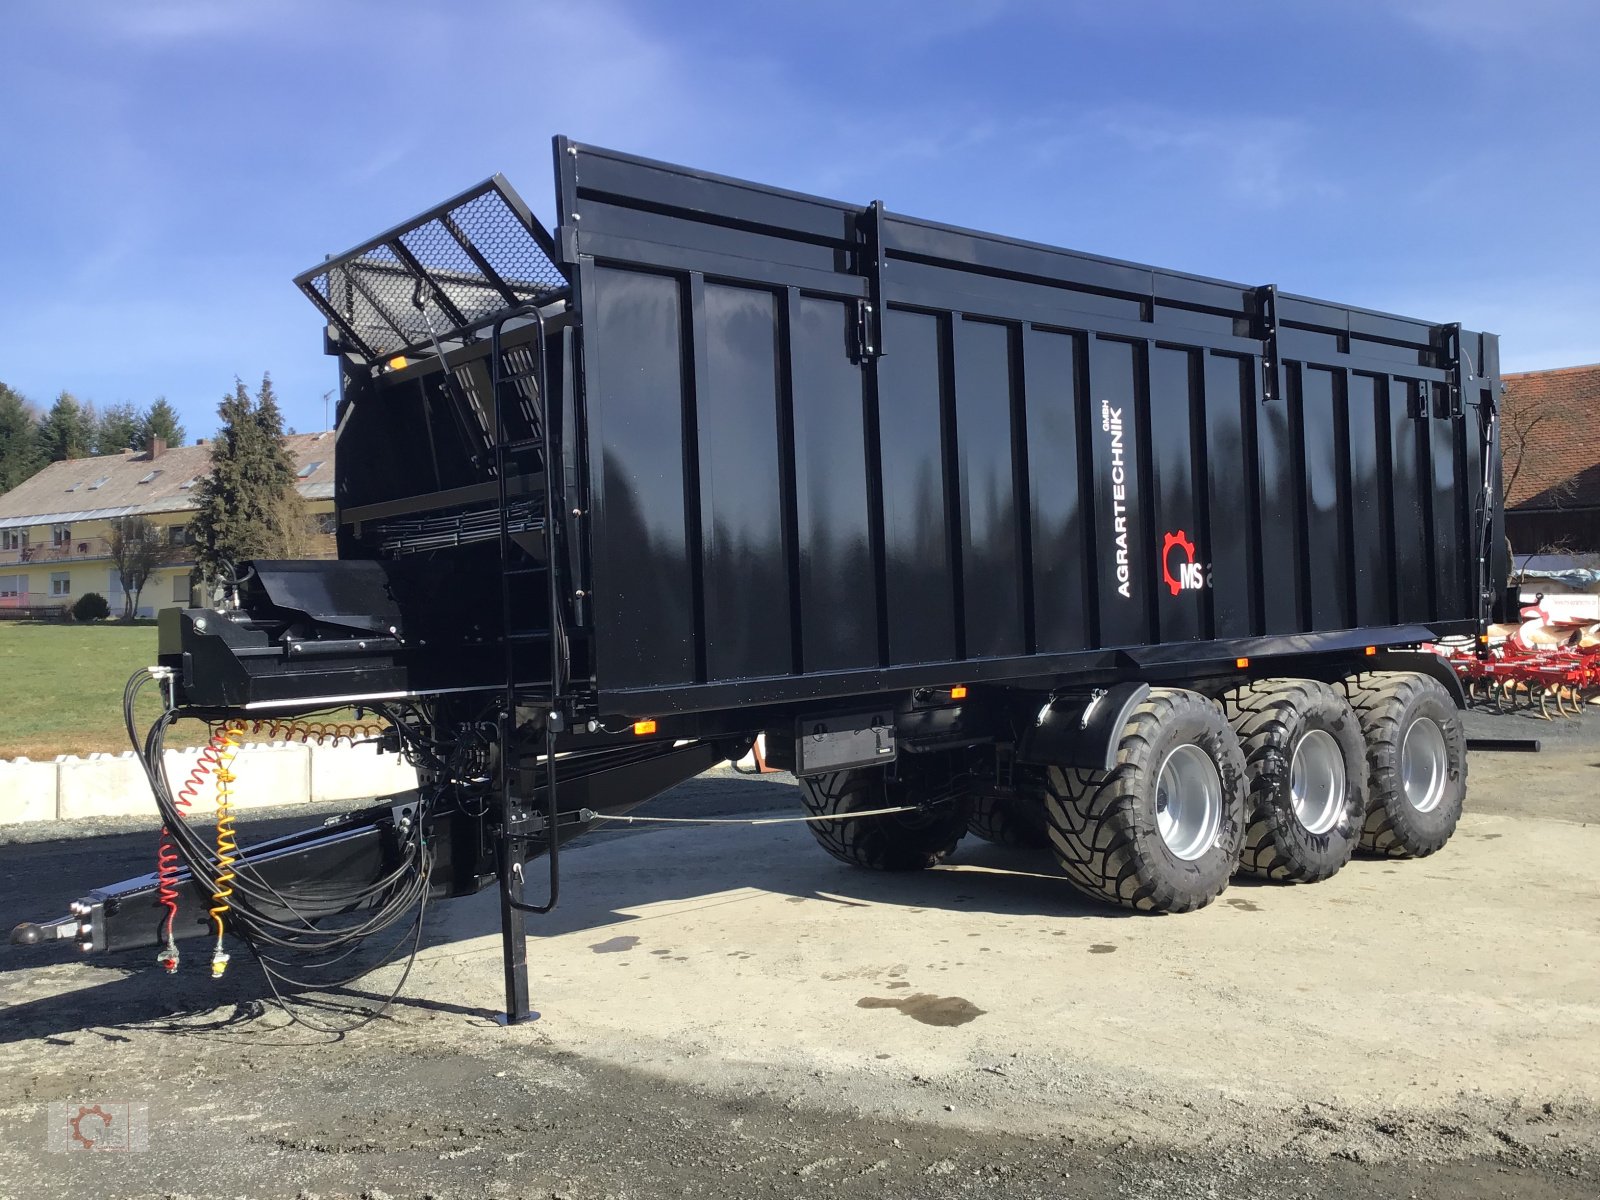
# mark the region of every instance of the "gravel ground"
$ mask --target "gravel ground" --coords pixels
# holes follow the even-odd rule
[[[9,1088],[0,1103],[0,1196],[43,1196],[740,1197],[755,1195],[1178,1197],[1595,1197],[1600,1183],[1600,897],[1592,866],[1600,855],[1600,720],[1554,723],[1471,715],[1473,737],[1543,737],[1542,754],[1475,754],[1468,815],[1449,848],[1423,862],[1360,861],[1316,888],[1236,885],[1211,909],[1179,918],[1125,917],[1078,899],[1041,857],[965,843],[953,867],[908,878],[853,872],[827,859],[797,827],[623,830],[579,843],[567,858],[564,904],[529,943],[539,1023],[497,1026],[499,968],[492,896],[438,906],[403,1001],[383,1020],[340,1040],[285,1023],[242,960],[219,985],[196,962],[169,979],[142,955],[88,963],[62,950],[0,949],[0,1051]],[[0,922],[52,915],[84,886],[149,870],[149,823],[97,822],[7,831],[0,845]],[[49,1104],[148,1104],[149,1153],[64,1155],[47,1149]],[[645,809],[664,815],[791,810],[791,783],[712,773]],[[325,814],[307,808],[250,820],[266,836]],[[368,997],[392,987],[393,967],[360,985]]]

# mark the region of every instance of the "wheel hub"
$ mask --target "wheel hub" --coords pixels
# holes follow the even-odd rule
[[[1158,831],[1170,852],[1181,860],[1192,861],[1202,857],[1215,843],[1222,825],[1223,801],[1222,781],[1215,764],[1207,753],[1198,746],[1187,744],[1174,748],[1164,759],[1158,776],[1156,795],[1156,818]]]
[[[1434,720],[1420,716],[1410,724],[1403,741],[1400,758],[1400,771],[1403,794],[1408,804],[1418,812],[1427,813],[1438,807],[1444,797],[1448,776],[1448,748],[1443,732]]]
[[[1291,762],[1289,783],[1292,808],[1297,819],[1306,831],[1314,835],[1325,834],[1335,827],[1344,808],[1347,792],[1347,778],[1344,757],[1336,739],[1324,730],[1309,730],[1301,738],[1295,748]]]

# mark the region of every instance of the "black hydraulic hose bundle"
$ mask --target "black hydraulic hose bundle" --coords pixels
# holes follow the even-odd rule
[[[246,848],[236,849],[223,864],[215,847],[190,825],[174,796],[165,770],[164,751],[167,731],[180,714],[166,708],[141,739],[136,728],[135,706],[142,689],[155,678],[149,671],[138,671],[127,681],[123,704],[125,725],[165,825],[164,834],[203,893],[225,896],[231,926],[259,963],[280,1006],[295,1021],[327,1033],[346,1033],[385,1012],[406,982],[420,941],[434,855],[425,835],[426,797],[400,836],[400,862],[380,878],[354,886],[339,884],[294,888],[274,886],[257,871]],[[327,1025],[294,1011],[279,985],[297,990],[337,991],[393,960],[408,939],[412,944],[406,967],[391,994],[358,1022],[344,1026]],[[375,962],[337,980],[307,979],[286,973],[285,966],[315,973],[338,964],[408,914],[414,914],[406,932]],[[304,915],[308,911],[364,912],[357,922],[324,925],[324,918]],[[402,739],[432,757],[406,730]]]

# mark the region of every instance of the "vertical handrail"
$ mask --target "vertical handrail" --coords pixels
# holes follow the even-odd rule
[[[503,313],[491,327],[491,393],[495,408],[495,458],[499,512],[502,635],[506,672],[505,691],[500,718],[502,851],[501,882],[504,903],[516,911],[543,915],[553,910],[559,897],[558,781],[555,760],[555,732],[563,695],[561,654],[564,642],[561,633],[556,559],[554,466],[546,360],[546,333],[544,317],[536,304],[528,303]],[[542,905],[528,904],[512,892],[512,878],[521,871],[515,848],[520,840],[509,835],[512,805],[509,758],[515,715],[516,657],[511,635],[511,591],[508,572],[511,552],[507,481],[507,442],[501,389],[503,325],[509,320],[529,316],[534,319],[537,331],[535,360],[538,392],[539,435],[544,481],[544,520],[551,694],[545,722],[546,831],[549,874],[548,900]]]

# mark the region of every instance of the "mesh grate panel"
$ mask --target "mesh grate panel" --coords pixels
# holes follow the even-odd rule
[[[435,336],[442,342],[523,302],[543,300],[566,288],[569,283],[552,259],[550,239],[503,180],[496,177],[387,234],[299,276],[295,282],[367,361],[377,361],[410,351],[430,352]]]

